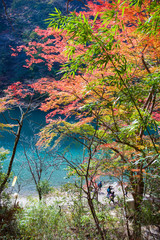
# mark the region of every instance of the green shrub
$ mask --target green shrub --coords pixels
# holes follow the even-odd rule
[[[39,182],[37,187],[41,192],[42,196],[46,195],[47,194],[51,191],[51,188],[48,180],[44,179],[46,180],[43,180]]]
[[[77,189],[74,183],[66,183],[61,186],[61,190],[66,192],[71,191],[75,192],[76,190],[77,192]]]
[[[61,208],[57,206],[59,205],[52,206],[48,206],[41,202],[39,203],[30,204],[30,206],[25,208],[17,217],[19,220],[18,219],[18,224],[20,231],[22,239],[40,239],[40,240],[44,239],[48,240],[71,239],[73,238],[68,237],[74,234],[71,234],[70,226],[70,222],[69,215],[62,213]]]
[[[10,239],[16,240],[14,239],[19,239],[20,234],[18,229],[16,215],[17,217],[17,212],[18,214],[21,210],[22,209],[18,206],[13,206],[10,201],[9,196],[3,194],[2,198],[3,200],[3,205],[0,205],[0,239],[7,240],[12,240]]]

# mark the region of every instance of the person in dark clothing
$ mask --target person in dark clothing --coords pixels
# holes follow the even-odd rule
[[[114,202],[115,195],[113,191],[110,195],[110,201],[112,201],[114,205]]]
[[[110,185],[107,189],[107,198],[111,197],[110,196],[112,187]]]
[[[98,190],[102,191],[101,190],[102,186],[102,182],[101,180],[98,184]]]

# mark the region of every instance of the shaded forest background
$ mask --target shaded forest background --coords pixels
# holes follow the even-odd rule
[[[25,82],[32,81],[32,79],[36,79],[47,75],[51,77],[55,75],[55,73],[59,67],[59,63],[55,63],[55,65],[51,72],[48,71],[47,66],[45,69],[44,64],[41,66],[35,66],[30,69],[24,68],[25,61],[26,57],[25,53],[19,54],[16,58],[12,56],[11,46],[15,47],[18,45],[26,44],[34,39],[39,38],[34,31],[35,27],[38,26],[43,29],[46,29],[47,25],[45,19],[47,19],[49,14],[54,11],[55,7],[61,10],[62,14],[67,14],[67,0],[0,0],[0,64],[0,93],[10,84],[17,81]],[[74,10],[79,11],[85,5],[80,1],[75,0],[70,2],[68,6],[68,11],[72,11]]]

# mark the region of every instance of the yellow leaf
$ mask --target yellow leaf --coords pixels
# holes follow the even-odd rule
[[[13,188],[15,184],[17,179],[17,176],[14,176],[12,184],[12,186]]]

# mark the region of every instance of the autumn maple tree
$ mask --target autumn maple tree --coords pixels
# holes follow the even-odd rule
[[[150,169],[154,168],[154,164],[158,164],[160,151],[159,146],[160,96],[160,76],[159,71],[160,43],[159,15],[160,11],[158,2],[146,0],[133,2],[117,0],[111,2],[98,0],[98,1],[88,1],[87,10],[78,13],[74,12],[66,16],[62,16],[59,10],[49,16],[49,29],[43,30],[37,27],[35,31],[41,40],[31,42],[26,46],[21,46],[13,50],[15,55],[24,49],[29,57],[25,67],[29,67],[34,64],[46,64],[50,71],[56,61],[62,65],[59,71],[61,78],[57,80],[50,77],[43,78],[36,81],[31,86],[35,90],[49,95],[39,109],[50,112],[46,117],[47,126],[41,130],[38,144],[49,146],[55,138],[57,143],[66,135],[80,134],[82,138],[78,140],[82,143],[85,138],[87,148],[87,140],[91,143],[90,147],[97,145],[96,151],[100,154],[105,151],[106,155],[101,162],[101,170],[117,177],[126,175],[128,183],[132,190],[135,208],[133,226],[133,237],[128,229],[128,239],[141,239],[141,224],[140,217],[144,191],[145,177],[150,174]],[[100,230],[101,238],[104,239],[104,233]],[[69,119],[74,115],[74,121]]]

